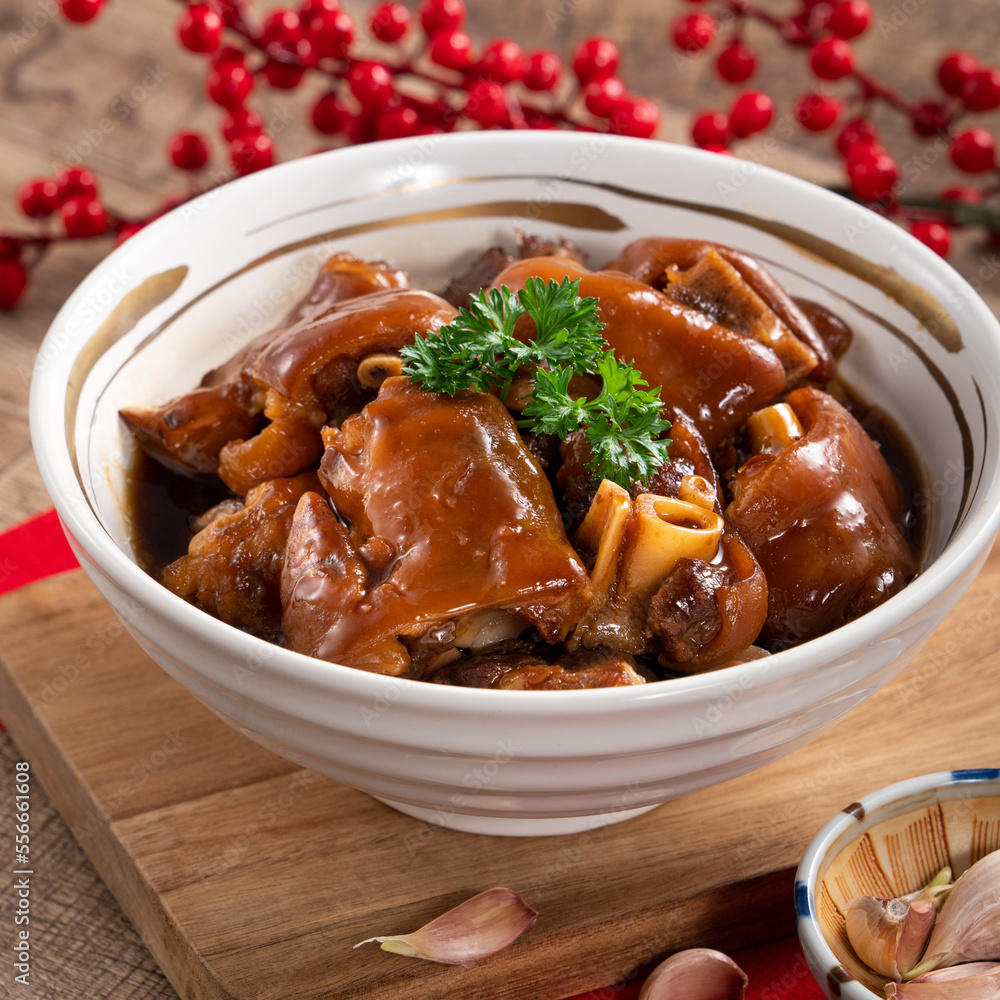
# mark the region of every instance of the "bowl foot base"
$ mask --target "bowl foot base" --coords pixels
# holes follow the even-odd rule
[[[657,808],[659,803],[628,810],[610,811],[594,815],[526,818],[500,815],[473,815],[427,808],[380,797],[373,796],[378,801],[391,808],[428,824],[462,832],[485,835],[519,837],[552,836],[586,832],[633,818]]]

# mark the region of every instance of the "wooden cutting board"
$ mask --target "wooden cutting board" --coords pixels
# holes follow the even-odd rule
[[[1000,548],[964,600],[904,674],[810,745],[756,772],[675,801],[632,821],[571,836],[537,839],[480,837],[430,827],[261,749],[212,715],[142,653],[80,571],[44,580],[0,599],[0,697],[4,721],[89,856],[183,999],[371,998],[556,998],[621,981],[658,956],[693,944],[735,949],[794,933],[792,887],[794,870],[807,843],[828,818],[854,799],[896,780],[942,769],[1000,765]],[[536,925],[513,947],[467,971],[351,946],[372,935],[405,932],[493,884],[515,888],[540,914]]]

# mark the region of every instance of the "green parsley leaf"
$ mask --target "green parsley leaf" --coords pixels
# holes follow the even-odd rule
[[[640,372],[616,359],[601,334],[604,328],[597,311],[598,299],[579,297],[579,279],[545,282],[533,276],[515,297],[506,286],[481,292],[450,324],[401,349],[405,374],[429,391],[453,395],[465,389],[496,391],[503,402],[521,368],[531,368],[534,389],[517,426],[563,438],[584,427],[593,455],[589,466],[594,474],[627,488],[633,479],[644,481],[667,460],[670,441],[662,437],[671,424],[663,418],[659,387],[649,390]],[[592,374],[602,378],[602,390],[594,400],[570,395],[570,384],[575,374]],[[535,325],[535,338],[525,341],[514,336],[515,326],[527,314]]]

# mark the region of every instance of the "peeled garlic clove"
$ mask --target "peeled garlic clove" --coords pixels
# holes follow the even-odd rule
[[[936,906],[932,900],[918,898],[913,900],[860,897],[847,904],[845,915],[845,929],[850,943],[856,954],[870,969],[888,978],[899,979],[915,965],[922,954],[934,920]]]
[[[921,972],[969,961],[1000,961],[1000,851],[994,851],[981,859],[960,877],[949,890],[919,968]]]
[[[975,962],[936,970],[924,974],[908,982],[886,984],[885,991],[887,999],[910,1000],[995,1000],[1000,994],[1000,963],[988,962]]]
[[[510,889],[495,887],[467,900],[409,934],[373,937],[360,942],[353,947],[376,941],[386,951],[445,964],[460,965],[467,968],[507,947],[535,923],[538,914]]]
[[[658,965],[648,977],[637,1000],[743,1000],[747,983],[747,977],[735,962],[723,953],[710,949],[696,948],[676,953]]]

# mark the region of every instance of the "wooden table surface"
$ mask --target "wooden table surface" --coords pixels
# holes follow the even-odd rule
[[[175,46],[173,28],[178,6],[168,0],[111,0],[98,22],[76,29],[56,15],[56,0],[4,0],[0,20],[0,231],[25,229],[12,204],[19,183],[30,176],[49,175],[66,162],[82,162],[98,174],[109,204],[126,213],[142,213],[183,187],[183,179],[167,166],[162,149],[168,137],[181,128],[196,128],[213,135],[218,115],[201,97],[201,62]],[[9,996],[159,1000],[177,997],[53,808],[37,788],[33,800],[33,845],[46,864],[33,883],[32,927],[38,926],[39,957],[33,966],[32,986]],[[698,9],[684,3],[635,0],[510,0],[502,4],[468,0],[470,34],[480,42],[504,33],[528,47],[548,46],[566,55],[580,38],[600,32],[616,40],[624,52],[622,74],[635,92],[657,98],[665,114],[659,138],[686,142],[691,110],[727,106],[733,92],[713,79],[710,58],[677,58],[664,39],[667,26],[679,13]],[[53,316],[74,287],[108,250],[104,241],[57,248],[39,267],[26,300],[14,311],[0,316],[0,531],[49,506],[30,447],[27,412],[28,379],[33,357]],[[930,93],[933,65],[943,52],[962,46],[988,62],[1000,53],[1000,13],[995,0],[873,0],[876,24],[857,47],[860,61],[914,99]],[[759,140],[745,144],[739,153],[822,184],[839,181],[839,169],[829,150],[829,138],[797,131],[777,147]],[[934,191],[963,179],[934,148],[911,140],[898,116],[880,112],[876,123],[902,165],[908,191]],[[972,233],[959,233],[952,262],[976,287],[994,311],[1000,314],[1000,251]],[[807,85],[801,50],[779,49],[760,31],[750,33],[764,50],[758,83],[778,96],[783,111]],[[283,124],[276,141],[282,159],[310,152],[320,145],[302,122],[308,104],[301,93],[274,92],[258,103]],[[10,803],[17,747],[0,731],[0,797]],[[8,941],[13,928],[5,918],[1,933],[0,996],[12,978]],[[13,814],[0,808],[0,845],[13,842]],[[13,889],[0,884],[0,909],[9,915]],[[774,11],[785,11],[793,0],[761,0]],[[1000,114],[979,118],[1000,134]],[[344,3],[354,14],[366,8]]]

